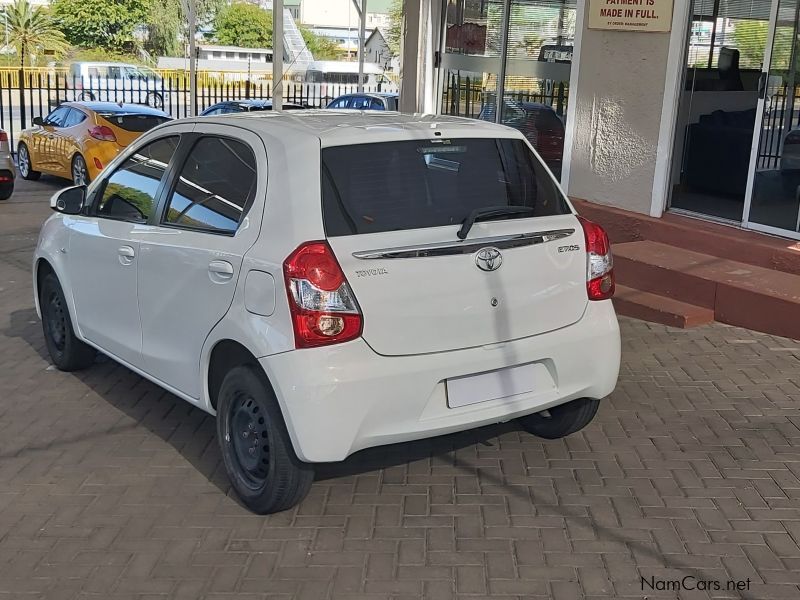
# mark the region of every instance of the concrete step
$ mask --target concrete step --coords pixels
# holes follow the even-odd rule
[[[609,234],[612,244],[642,240],[659,242],[725,259],[732,259],[743,263],[800,275],[800,242],[788,239],[666,212],[661,219],[581,200],[572,199],[580,214],[604,227]]]
[[[713,310],[715,320],[726,323],[777,335],[800,339],[800,275],[755,266],[652,241],[638,241],[613,245],[616,277],[621,285],[699,307]]]
[[[613,303],[618,314],[674,327],[685,328],[706,324],[714,320],[714,310],[697,306],[655,294],[631,288],[617,284]]]

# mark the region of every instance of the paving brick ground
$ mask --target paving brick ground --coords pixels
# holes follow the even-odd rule
[[[53,179],[37,184],[23,183],[12,201],[0,203],[0,599],[254,599],[276,598],[399,599],[624,598],[800,598],[800,343],[717,324],[685,332],[623,319],[624,359],[619,385],[590,427],[565,441],[542,442],[506,424],[442,438],[362,452],[343,464],[323,466],[307,500],[294,511],[265,518],[247,513],[231,495],[217,450],[212,419],[107,359],[82,374],[64,374],[50,368],[30,292],[29,261],[40,223],[48,214],[46,198],[59,184]],[[642,576],[657,587],[679,579],[690,587],[706,580],[720,582],[722,591],[654,591],[642,585]],[[724,589],[731,578],[750,588],[742,592]]]

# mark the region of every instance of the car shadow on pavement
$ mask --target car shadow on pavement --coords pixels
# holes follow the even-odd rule
[[[227,495],[230,487],[216,442],[215,421],[210,415],[168,392],[98,352],[94,365],[86,370],[63,374],[80,380],[101,399],[128,417],[121,423],[108,428],[79,433],[19,449],[9,453],[18,456],[41,450],[50,450],[89,439],[127,432],[143,427],[169,444],[209,481]],[[21,339],[37,352],[47,365],[51,364],[42,333],[41,324],[33,308],[11,312],[9,327],[1,332],[8,337]]]
[[[216,440],[214,418],[100,354],[94,365],[87,370],[66,375],[75,376],[107,403],[129,417],[129,422],[102,429],[77,434],[0,454],[0,459],[43,450],[50,450],[93,438],[99,438],[143,427],[168,443],[200,473],[224,494],[235,498],[224,470]],[[512,436],[520,429],[513,421],[422,440],[367,449],[357,452],[341,463],[324,463],[316,465],[316,482],[323,482],[347,478],[428,460],[436,467],[450,467],[447,474],[454,478],[466,476],[478,479],[478,486],[490,486],[505,490],[506,494],[538,506],[547,506],[548,514],[561,516],[568,524],[572,519],[585,526],[586,515],[574,506],[557,503],[538,495],[533,477],[529,484],[510,483],[497,465],[485,466],[478,462],[474,464],[458,455],[460,451],[480,446],[499,450],[507,436]],[[632,554],[643,556],[669,569],[674,569],[701,580],[715,580],[713,575],[691,565],[691,556],[687,554],[663,554],[656,545],[632,539],[623,532],[599,524],[589,515],[591,526],[598,540],[624,544]],[[49,358],[42,335],[40,323],[33,308],[11,312],[9,327],[1,332],[6,336],[23,340],[49,364]],[[540,440],[542,445],[557,445],[565,442]],[[741,591],[741,598],[748,599],[753,597]]]

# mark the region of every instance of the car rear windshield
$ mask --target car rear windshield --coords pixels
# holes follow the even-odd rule
[[[105,112],[99,112],[99,116],[116,126],[127,131],[134,132],[145,132],[169,120],[170,119],[165,116],[131,113]]]
[[[330,147],[322,149],[322,193],[324,221],[327,235],[331,237],[461,224],[473,210],[487,207],[508,206],[530,207],[532,212],[521,217],[567,214],[570,209],[555,183],[524,142],[516,139],[468,138],[401,141]]]

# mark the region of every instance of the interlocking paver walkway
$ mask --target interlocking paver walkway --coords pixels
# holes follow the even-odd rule
[[[624,356],[619,385],[590,427],[564,441],[542,441],[505,424],[437,439],[362,452],[341,465],[322,465],[310,495],[296,510],[268,517],[252,516],[232,498],[217,450],[212,419],[107,359],[76,375],[51,369],[31,299],[29,262],[41,221],[48,215],[47,196],[61,184],[45,177],[40,184],[21,182],[13,201],[0,203],[0,599],[250,599],[281,598],[393,599],[630,598],[800,598],[800,343],[718,324],[680,331],[623,318]],[[727,591],[729,579],[750,589]],[[699,588],[712,588],[676,591],[675,582]]]

